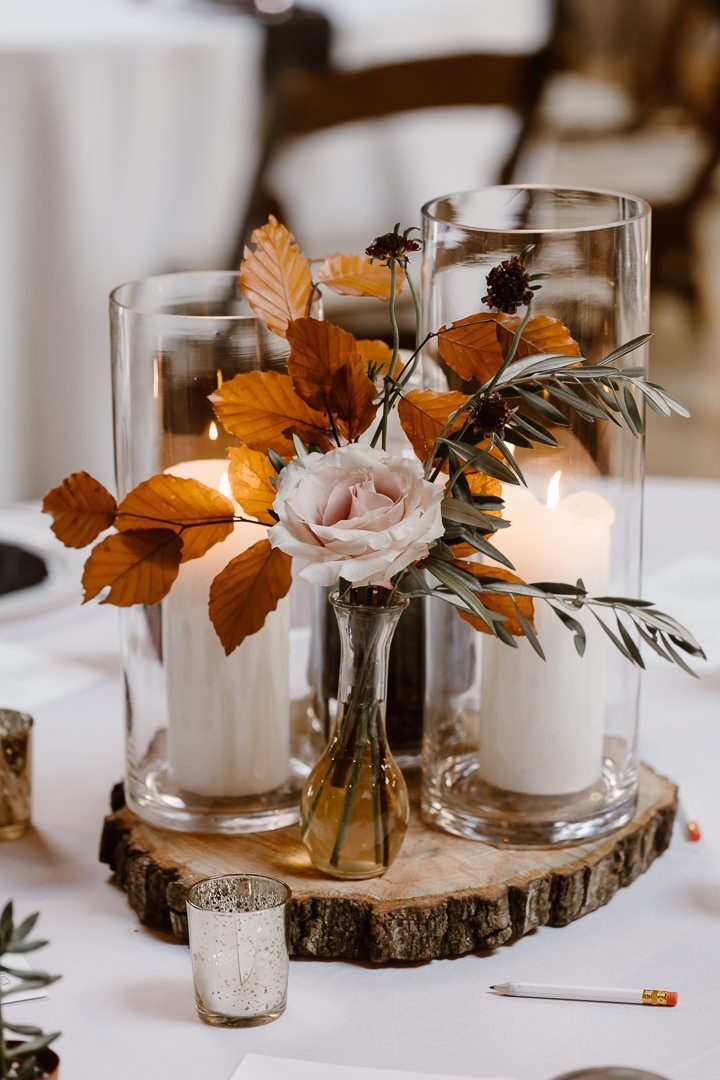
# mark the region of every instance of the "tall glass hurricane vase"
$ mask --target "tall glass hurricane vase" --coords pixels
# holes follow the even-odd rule
[[[302,837],[315,867],[335,878],[360,879],[381,875],[392,863],[401,846],[410,815],[405,780],[389,749],[386,733],[386,708],[390,646],[397,622],[409,602],[400,596],[387,606],[361,606],[345,603],[333,595],[331,599],[339,627],[341,649],[337,720],[329,744],[310,775],[302,797],[301,810]]]
[[[578,615],[588,638],[584,657],[577,655],[571,633],[547,604],[536,600],[533,620],[547,660],[540,659],[523,637],[515,650],[461,622],[450,607],[434,600],[429,606],[423,808],[426,818],[454,833],[500,843],[523,845],[576,841],[603,834],[627,822],[633,814],[638,790],[637,728],[639,672],[616,651],[590,613]],[[517,186],[492,188],[439,198],[424,206],[424,310],[428,331],[482,310],[488,272],[504,260],[523,253],[529,273],[543,275],[532,303],[534,344],[524,352],[553,352],[542,344],[543,318],[560,319],[586,359],[596,362],[648,329],[649,208],[641,199],[609,192]],[[546,398],[572,422],[550,427],[562,448],[515,448],[528,488],[503,484],[504,516],[513,523],[493,538],[524,581],[582,581],[592,595],[640,595],[643,442],[622,425],[577,416],[557,394]],[[425,382],[434,389],[474,389],[445,368],[432,344],[424,355]],[[630,367],[647,363],[644,347],[617,361]]]
[[[122,610],[122,638],[127,710],[126,794],[129,806],[143,818],[159,826],[190,831],[237,832],[269,829],[297,822],[300,790],[319,749],[311,744],[306,712],[300,701],[292,705],[289,685],[290,599],[282,600],[261,629],[227,658],[207,615],[211,579],[235,556],[268,534],[264,525],[238,523],[229,537],[201,557],[183,564],[170,594],[159,605]],[[119,497],[158,471],[198,480],[229,494],[227,450],[234,442],[215,421],[210,396],[225,380],[252,369],[283,369],[288,344],[268,331],[239,294],[237,276],[227,272],[171,274],[121,286],[111,296],[116,471]]]

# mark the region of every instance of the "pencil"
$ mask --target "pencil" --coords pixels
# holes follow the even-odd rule
[[[701,838],[701,831],[696,818],[688,810],[684,800],[678,802],[678,815],[686,839],[692,842],[698,842]]]
[[[490,986],[495,993],[506,996],[511,996],[633,1004],[671,1007],[677,1004],[679,995],[675,992],[653,989],[628,989],[609,987],[590,987],[535,984],[509,982]]]

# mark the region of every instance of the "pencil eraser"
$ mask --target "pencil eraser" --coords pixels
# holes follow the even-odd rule
[[[678,992],[667,992],[666,997],[667,1006],[676,1006],[678,1002]]]

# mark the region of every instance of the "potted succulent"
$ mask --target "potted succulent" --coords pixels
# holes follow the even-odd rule
[[[14,920],[13,905],[11,900],[5,906],[0,917],[0,1080],[56,1080],[59,1072],[59,1057],[49,1046],[61,1033],[44,1034],[38,1027],[8,1021],[3,1013],[2,1005],[6,997],[19,991],[30,991],[43,988],[60,978],[37,970],[26,971],[16,968],[12,961],[13,954],[24,954],[40,948],[48,942],[28,939],[39,917],[38,913],[32,914],[16,926]],[[11,976],[14,985],[10,988],[4,987],[5,976]]]

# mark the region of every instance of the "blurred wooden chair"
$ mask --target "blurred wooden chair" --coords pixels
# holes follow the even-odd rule
[[[262,146],[252,191],[233,255],[232,266],[238,266],[247,236],[273,212],[293,226],[280,205],[269,176],[273,160],[290,142],[325,130],[360,121],[375,120],[416,110],[460,106],[506,106],[520,116],[518,135],[500,171],[499,182],[510,180],[519,156],[532,131],[542,88],[554,61],[552,35],[548,45],[531,54],[468,54],[433,57],[352,70],[338,70],[328,67],[309,70],[290,65],[277,72],[268,86],[266,113]]]
[[[672,289],[694,302],[699,298],[693,232],[699,207],[711,191],[720,163],[720,2],[714,0],[639,0],[630,6],[623,0],[604,5],[605,19],[593,0],[591,16],[604,26],[604,39],[598,43],[599,57],[585,59],[588,70],[603,70],[602,55],[612,40],[618,37],[620,56],[610,60],[605,72],[608,79],[624,80],[628,109],[624,121],[599,127],[562,124],[544,108],[537,136],[551,147],[542,163],[543,181],[611,188],[630,188],[653,204],[653,283]],[[582,65],[582,37],[573,35],[572,22],[563,16],[558,45],[560,71],[572,65],[568,41],[576,51],[575,61]],[[586,10],[585,0],[563,0],[562,12]],[[534,177],[532,160],[520,163]],[[585,26],[585,49],[591,49]]]

